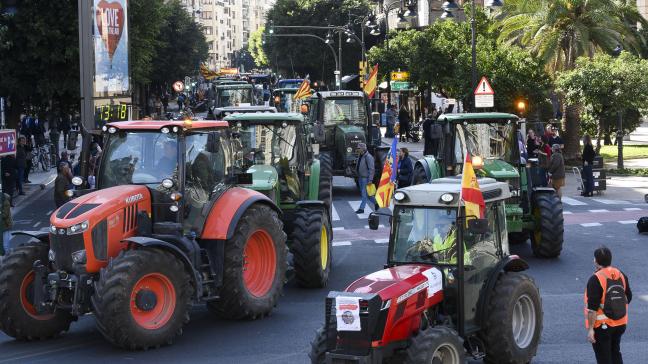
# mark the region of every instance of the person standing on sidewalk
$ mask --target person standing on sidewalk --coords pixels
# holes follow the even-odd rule
[[[13,222],[11,214],[10,203],[10,196],[4,193],[0,193],[0,246],[0,262],[3,255],[5,255],[9,248],[9,239],[4,237],[6,231],[10,231],[13,226]]]
[[[632,292],[626,275],[618,269],[612,266],[612,253],[607,247],[602,246],[594,251],[594,264],[597,271],[589,278],[584,296],[587,340],[592,344],[596,359],[598,364],[623,364],[620,348],[621,337],[625,332],[628,320],[628,305],[632,299]]]
[[[583,165],[582,170],[582,174],[584,185],[584,189],[581,196],[589,197],[593,196],[594,183],[593,172],[592,168],[595,155],[595,153],[590,136],[586,134],[583,139],[584,146],[582,154],[582,161]]]
[[[368,196],[367,189],[368,184],[373,182],[375,170],[375,161],[373,156],[368,151],[365,143],[358,143],[358,149],[359,157],[357,162],[356,169],[362,200],[358,210],[355,212],[358,214],[362,214],[369,199],[374,205],[375,210],[378,210],[377,202],[374,196]]]
[[[565,172],[564,159],[562,153],[561,146],[558,144],[554,144],[552,147],[552,152],[551,157],[549,161],[548,172],[551,178],[551,182],[552,186],[556,191],[559,198],[562,199],[562,193],[561,189],[565,184]]]
[[[16,160],[14,155],[8,155],[1,158],[0,164],[0,172],[2,175],[2,192],[7,194],[10,199],[10,204],[13,208],[13,198],[15,191],[17,183],[16,176],[17,178],[16,167]]]
[[[402,104],[398,116],[399,126],[400,124],[399,131],[399,142],[407,142],[407,138],[410,126],[410,117],[409,113],[404,104]]]
[[[398,184],[398,188],[410,186],[413,172],[413,167],[411,159],[409,157],[409,152],[407,148],[404,147],[399,149],[397,176]]]
[[[15,167],[16,171],[16,184],[20,195],[25,195],[23,188],[23,186],[25,179],[25,172],[27,164],[28,156],[25,136],[21,136],[18,140],[18,143],[16,151]]]
[[[70,120],[71,116],[69,115],[64,115],[61,119],[59,125],[59,131],[63,133],[64,144],[64,148],[68,148],[67,147],[68,136],[71,129],[71,122]]]
[[[70,196],[67,196],[67,191],[71,188],[72,172],[67,163],[62,160],[58,165],[58,174],[55,180],[54,194],[54,198],[57,209],[58,208],[70,200]]]
[[[385,135],[386,138],[391,138],[395,137],[394,133],[394,129],[395,125],[398,120],[398,114],[395,109],[395,107],[393,104],[389,104],[386,112],[387,122],[387,129]]]

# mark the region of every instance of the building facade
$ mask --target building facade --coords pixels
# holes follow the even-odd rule
[[[637,6],[639,11],[643,16],[644,18],[648,20],[648,0],[637,0]]]
[[[247,44],[250,34],[265,24],[265,14],[275,0],[182,0],[183,5],[196,21],[202,25],[209,48],[208,66],[212,69],[218,69],[236,66],[238,52],[242,49],[247,49]]]

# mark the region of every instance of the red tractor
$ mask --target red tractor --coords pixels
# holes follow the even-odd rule
[[[384,269],[356,280],[342,292],[329,292],[325,307],[325,323],[313,342],[310,357],[313,364],[354,363],[463,364],[467,355],[488,363],[507,364],[528,363],[535,356],[542,329],[542,309],[539,291],[532,279],[523,272],[529,265],[517,256],[508,254],[505,203],[510,196],[508,184],[486,178],[479,181],[486,203],[485,219],[465,216],[465,210],[460,203],[460,177],[438,178],[430,183],[396,190],[393,216],[386,212],[392,224],[388,253],[388,261]],[[379,215],[373,212],[368,220],[372,229],[378,228]]]
[[[286,267],[286,239],[278,207],[265,195],[236,185],[251,183],[251,176],[234,167],[227,121],[129,121],[104,126],[105,148],[96,175],[97,190],[75,190],[77,197],[57,209],[51,216],[49,232],[22,232],[33,240],[9,253],[0,269],[0,330],[16,339],[33,340],[51,337],[69,329],[71,322],[88,313],[94,313],[99,331],[113,344],[130,349],[144,349],[172,343],[189,319],[189,309],[192,304],[205,303],[210,310],[225,318],[258,318],[269,314],[276,304],[284,283]]]

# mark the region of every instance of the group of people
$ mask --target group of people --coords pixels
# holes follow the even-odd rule
[[[546,174],[543,179],[547,179],[560,198],[562,198],[562,192],[561,188],[565,185],[565,162],[562,153],[564,147],[564,143],[562,139],[558,134],[558,129],[548,124],[544,134],[540,136],[536,134],[534,130],[530,129],[527,134],[526,148],[521,148],[521,156],[525,161],[531,158],[537,158],[539,162],[539,166],[545,170]]]
[[[387,110],[385,111],[386,121],[386,128],[385,137],[391,138],[398,134],[400,142],[405,142],[411,139],[414,139],[411,134],[411,127],[412,122],[410,113],[404,102],[397,112],[396,105],[392,104],[387,105]]]

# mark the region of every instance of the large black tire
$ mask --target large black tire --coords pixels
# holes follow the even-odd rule
[[[294,259],[295,276],[298,284],[302,287],[309,288],[321,288],[326,286],[327,284],[332,262],[332,230],[330,225],[330,221],[326,213],[319,209],[305,209],[298,211],[295,215],[293,228],[290,238],[290,249]]]
[[[95,284],[95,294],[91,297],[98,329],[107,340],[118,347],[133,350],[153,348],[172,344],[176,337],[182,334],[183,326],[189,322],[189,307],[194,290],[189,273],[179,258],[165,250],[152,248],[123,251],[115,258],[110,261],[109,265],[101,270],[99,279]],[[140,307],[139,299],[144,303]]]
[[[311,344],[311,350],[309,354],[309,357],[311,361],[311,364],[325,364],[325,359],[327,347],[327,343],[326,342],[327,338],[323,327],[316,331],[316,335]]]
[[[330,217],[330,213],[332,204],[333,175],[333,161],[330,152],[321,152],[319,157],[320,163],[320,168],[319,191],[318,199],[324,202],[327,207]]]
[[[431,327],[421,331],[416,335],[411,338],[410,345],[405,351],[405,357],[404,364],[436,363],[445,364],[464,364],[465,360],[465,350],[463,346],[463,339],[453,330],[447,327]]]
[[[261,318],[269,314],[276,305],[285,283],[285,273],[287,265],[286,240],[286,235],[283,230],[283,225],[276,211],[267,205],[259,204],[253,204],[244,214],[239,221],[234,234],[232,238],[226,242],[225,251],[223,286],[218,300],[207,302],[208,310],[222,319],[254,319]],[[271,267],[273,263],[270,254],[258,255],[246,257],[246,249],[249,243],[251,247],[261,245],[274,250],[274,268]],[[265,284],[258,285],[259,279],[246,282],[245,272],[262,272],[267,266],[270,271],[274,269],[275,274],[262,274],[258,277],[266,279]],[[255,260],[251,263],[245,259],[263,258],[259,261]]]
[[[418,165],[417,164],[413,171],[412,180],[412,185],[416,185],[425,183],[429,183],[428,178],[422,166]]]
[[[6,334],[19,340],[38,340],[53,337],[69,329],[70,324],[75,318],[68,313],[57,309],[53,314],[45,315],[37,315],[31,300],[32,295],[30,282],[34,276],[32,267],[35,261],[39,260],[44,263],[48,262],[48,247],[44,245],[19,246],[5,257],[3,263],[0,267],[0,329]]]
[[[528,364],[536,354],[542,330],[543,313],[539,291],[532,278],[522,273],[510,272],[500,274],[494,290],[491,294],[486,309],[486,316],[484,320],[484,328],[480,335],[486,346],[486,362],[496,364]],[[529,314],[525,316],[525,325],[519,325],[521,320],[519,314],[525,312]],[[517,341],[514,330],[519,333]]]
[[[508,238],[509,244],[520,244],[524,243],[528,240],[530,235],[528,231],[524,231],[520,232],[509,232],[508,234]]]
[[[554,258],[559,256],[562,249],[564,237],[564,228],[563,207],[558,195],[554,192],[534,193],[533,213],[536,224],[536,228],[531,234],[531,244],[534,255],[543,258]]]

